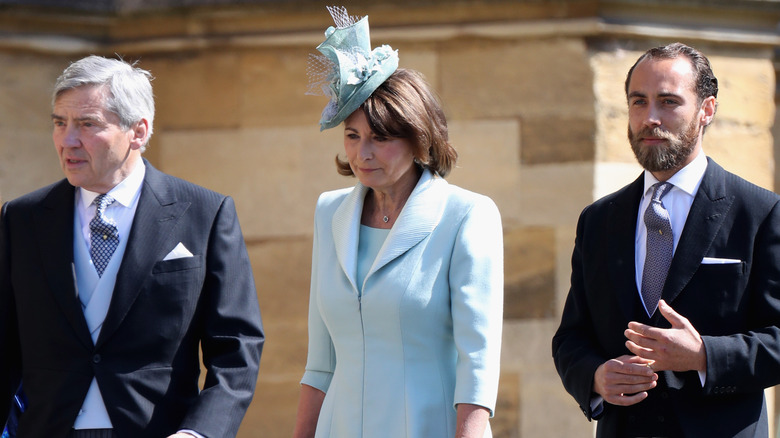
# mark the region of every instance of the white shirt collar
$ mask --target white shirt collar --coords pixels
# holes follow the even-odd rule
[[[130,207],[140,191],[145,175],[145,166],[142,159],[139,159],[133,170],[127,177],[108,192],[114,200],[124,207]],[[89,207],[100,193],[90,191],[83,188],[79,188],[81,193],[80,200],[84,209]]]
[[[667,182],[671,183],[678,189],[688,193],[691,197],[695,196],[708,164],[706,156],[701,149],[693,161],[675,173]],[[654,184],[660,181],[654,177],[650,171],[644,170],[644,193],[647,194]]]

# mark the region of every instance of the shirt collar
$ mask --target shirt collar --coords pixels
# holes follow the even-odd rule
[[[129,208],[140,191],[145,175],[145,167],[143,160],[139,160],[130,174],[126,178],[107,193],[121,205]],[[79,188],[81,195],[81,199],[82,205],[85,209],[91,205],[95,199],[100,193],[90,191],[83,188]]]
[[[703,151],[701,149],[693,161],[674,174],[667,182],[672,184],[677,188],[683,191],[693,197],[698,189],[707,167],[708,162]],[[650,171],[644,170],[644,193],[647,194],[654,184],[660,181],[654,177]]]

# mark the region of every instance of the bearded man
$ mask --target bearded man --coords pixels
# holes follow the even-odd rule
[[[597,437],[768,437],[768,420],[764,389],[780,382],[780,197],[724,170],[704,153],[702,143],[705,129],[713,120],[717,106],[718,83],[705,56],[690,46],[677,43],[649,50],[639,58],[629,72],[625,84],[629,117],[628,136],[633,152],[645,171],[633,183],[585,208],[580,216],[572,259],[571,285],[558,329],[552,341],[554,361],[565,388],[573,396],[588,419],[598,419]]]

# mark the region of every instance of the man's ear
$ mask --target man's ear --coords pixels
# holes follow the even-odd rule
[[[715,114],[717,107],[717,102],[715,96],[708,96],[702,103],[700,111],[700,122],[701,126],[707,126],[711,124]]]
[[[136,150],[141,149],[141,147],[145,145],[148,137],[148,121],[145,119],[141,119],[132,126],[130,130],[131,135],[130,142],[131,149]]]

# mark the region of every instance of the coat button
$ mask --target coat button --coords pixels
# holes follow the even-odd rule
[[[100,354],[95,354],[92,359],[93,363],[97,364],[101,362],[101,358]]]

